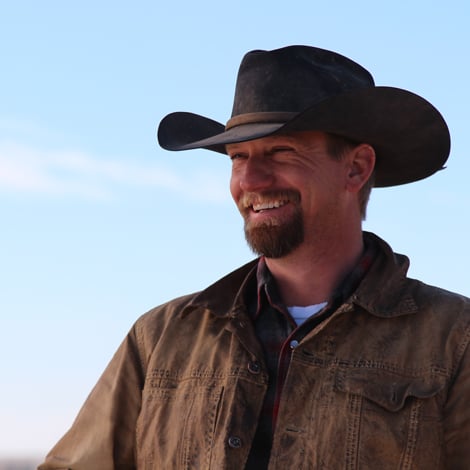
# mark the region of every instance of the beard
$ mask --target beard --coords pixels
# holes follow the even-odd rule
[[[280,221],[274,218],[261,224],[250,224],[249,220],[245,217],[245,224],[244,229],[246,241],[253,252],[258,255],[263,255],[269,258],[281,258],[289,254],[303,242],[304,238],[304,219],[300,208],[297,204],[294,211],[289,219]],[[299,197],[296,193],[294,200],[298,201]]]

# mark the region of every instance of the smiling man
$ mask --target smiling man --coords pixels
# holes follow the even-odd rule
[[[301,306],[329,299],[333,290],[354,265],[362,253],[363,247],[361,224],[361,209],[358,195],[371,177],[375,160],[375,153],[372,147],[366,144],[346,146],[340,158],[332,158],[329,142],[335,141],[335,137],[316,131],[304,131],[281,135],[271,136],[251,141],[227,144],[227,152],[233,162],[231,184],[231,193],[245,221],[245,234],[248,243],[255,253],[264,255],[267,266],[276,279],[285,304]]]
[[[251,51],[243,58],[238,75],[232,116],[225,125],[193,113],[172,113],[163,119],[157,132],[161,147],[170,150],[206,149],[228,155],[232,163],[231,194],[243,218],[246,240],[258,258],[197,293],[169,301],[138,319],[86,401],[73,426],[51,451],[41,469],[105,470],[118,469],[411,469],[467,469],[470,464],[470,300],[407,277],[408,257],[394,253],[386,241],[361,229],[371,188],[405,184],[425,178],[440,170],[448,158],[450,143],[448,129],[440,113],[426,100],[406,90],[376,86],[370,73],[352,60],[333,52],[306,46],[292,46],[271,51]]]

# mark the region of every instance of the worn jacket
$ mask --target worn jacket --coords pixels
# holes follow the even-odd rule
[[[406,277],[408,259],[395,253],[379,239],[380,253],[355,293],[327,319],[311,331],[293,351],[280,405],[269,469],[290,469],[469,469],[470,462],[470,300]],[[228,275],[202,292],[174,300],[147,313],[136,322],[88,398],[70,430],[53,449],[40,469],[108,470],[115,469],[243,469],[250,450],[268,381],[261,347],[257,339],[241,293],[256,266],[253,262]]]

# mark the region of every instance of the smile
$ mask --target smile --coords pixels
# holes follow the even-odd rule
[[[279,208],[283,206],[289,202],[286,200],[276,200],[274,201],[269,201],[257,203],[253,203],[251,206],[253,210],[253,211],[257,212],[261,212],[261,211]]]

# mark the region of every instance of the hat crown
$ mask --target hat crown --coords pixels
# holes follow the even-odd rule
[[[290,46],[270,51],[256,50],[247,53],[242,60],[237,78],[232,117],[244,114],[266,112],[300,112],[324,99],[350,90],[373,87],[374,83],[372,75],[363,67],[346,57],[331,51],[309,46]]]
[[[313,130],[339,135],[356,141],[370,144],[376,150],[375,186],[390,186],[412,182],[428,177],[442,168],[448,157],[450,149],[450,134],[444,119],[437,109],[423,98],[409,91],[392,87],[375,87],[372,75],[359,64],[337,53],[314,47],[295,45],[271,51],[255,50],[246,54],[240,65],[237,81],[232,115],[226,125],[200,115],[184,112],[171,113],[162,120],[158,129],[158,140],[162,147],[171,150],[183,150],[203,148],[226,154],[226,144],[249,141],[283,133]]]

